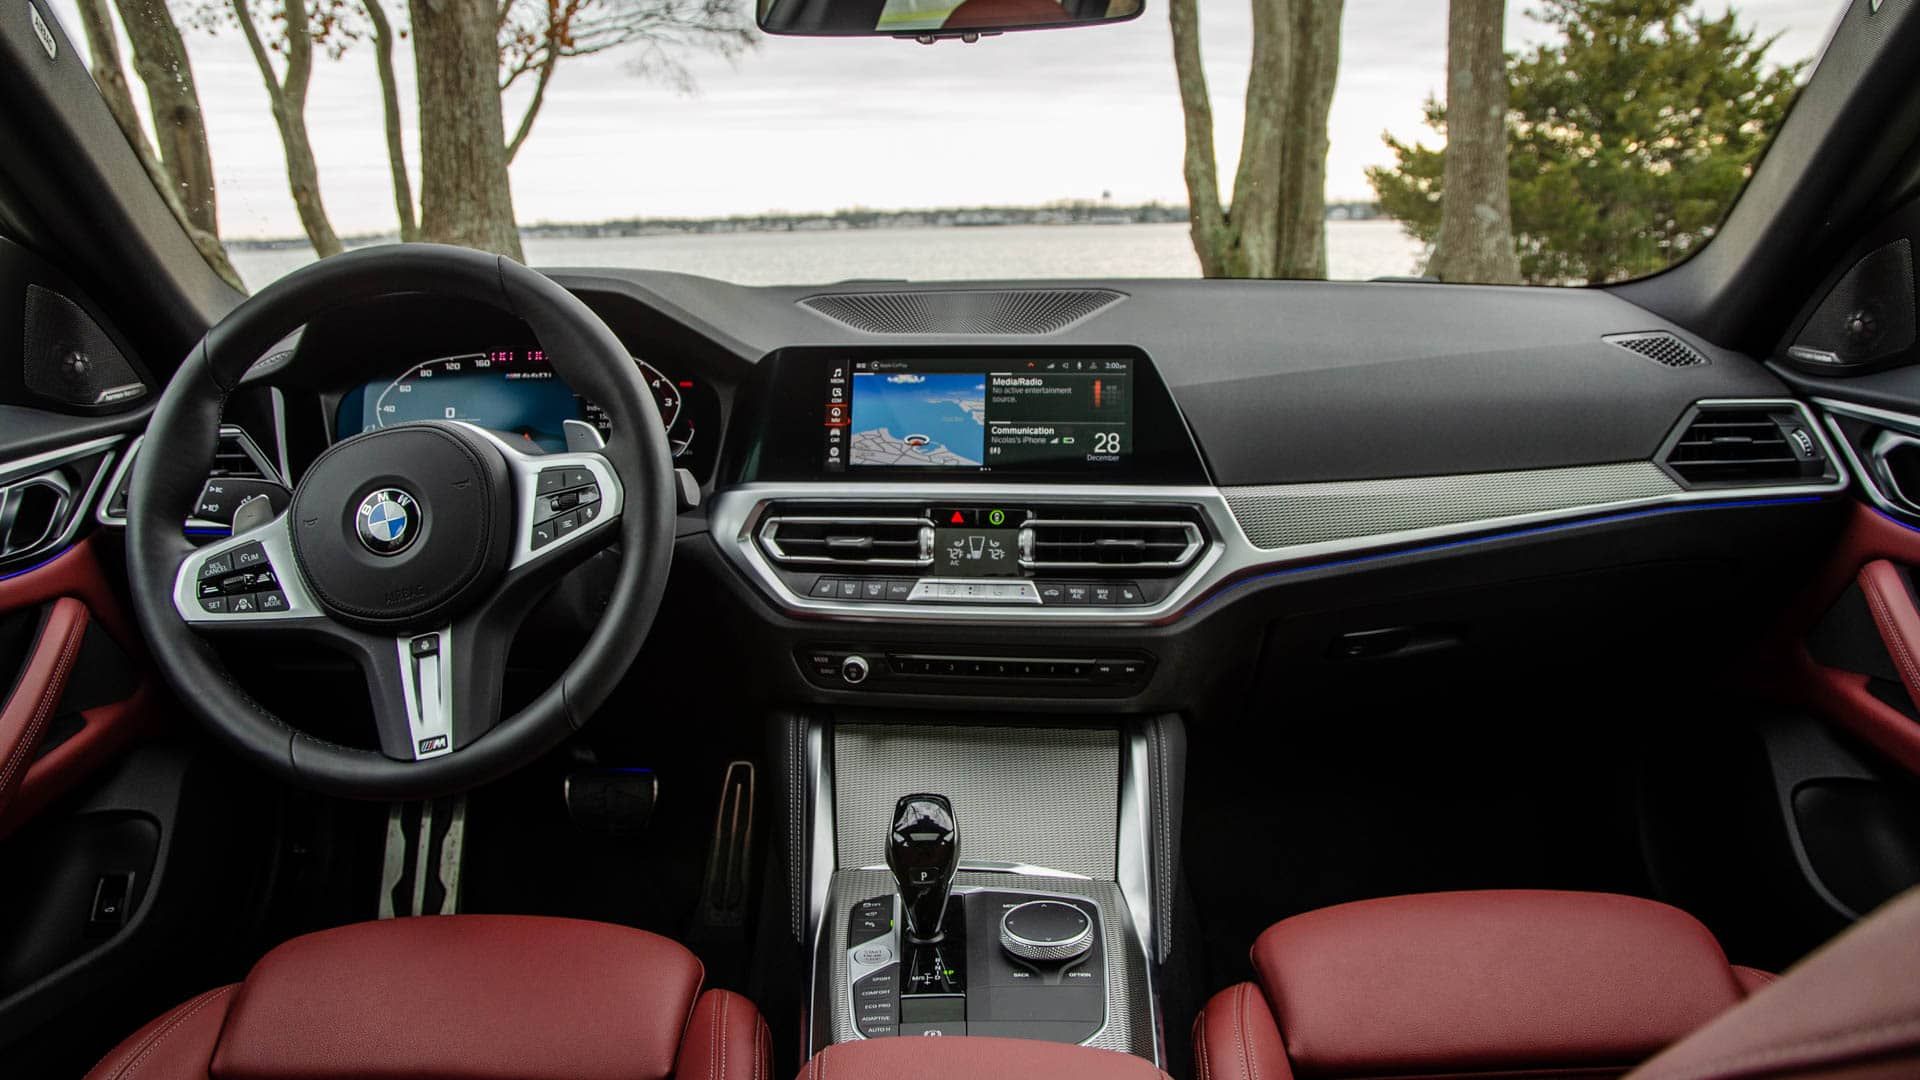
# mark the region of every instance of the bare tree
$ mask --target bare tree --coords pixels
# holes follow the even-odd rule
[[[191,220],[181,199],[181,186],[155,152],[135,106],[131,87],[122,64],[114,21],[105,0],[75,0],[90,51],[90,67],[104,101],[152,184],[199,252],[220,277],[238,290],[245,287],[216,234]]]
[[[312,75],[314,47],[331,35],[339,15],[339,0],[320,0],[318,7],[309,10],[307,0],[279,0],[278,6],[256,13],[250,0],[230,0],[231,15],[246,41],[267,92],[273,117],[280,134],[291,194],[302,226],[319,257],[336,254],[343,248],[326,212],[321,195],[317,165],[306,125],[305,108]],[[264,36],[256,18],[267,18],[272,40]],[[276,71],[275,52],[285,58],[280,70]]]
[[[1509,89],[1504,50],[1505,0],[1451,0],[1449,23],[1449,65],[1441,225],[1427,273],[1446,282],[1519,283],[1520,265],[1514,243],[1508,181],[1509,169],[1507,125]]]
[[[751,48],[756,41],[753,25],[736,0],[503,0],[500,8],[501,92],[530,74],[534,80],[533,92],[506,146],[509,162],[518,154],[542,108],[548,87],[560,60],[630,47],[638,50],[627,66],[636,74],[659,79],[686,93],[695,89],[695,81],[679,55],[692,50],[712,52],[731,59]]]
[[[117,6],[131,46],[133,67],[147,91],[160,158],[174,181],[180,203],[194,226],[217,236],[217,210],[214,179],[203,114],[184,40],[164,0],[118,0]]]
[[[1176,68],[1185,116],[1185,177],[1190,199],[1192,239],[1204,273],[1211,277],[1323,278],[1326,272],[1324,191],[1328,116],[1337,70],[1343,0],[1253,0],[1253,53],[1246,94],[1246,113],[1231,206],[1222,205],[1214,143],[1214,122],[1201,54],[1197,0],[1169,0]]]

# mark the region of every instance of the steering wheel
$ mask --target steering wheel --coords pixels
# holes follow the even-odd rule
[[[157,403],[131,476],[126,554],[134,607],[157,664],[183,702],[236,752],[294,783],[332,794],[373,799],[425,798],[471,788],[534,760],[593,716],[631,665],[655,617],[670,568],[676,510],[672,458],[656,406],[628,350],[583,302],[550,280],[508,259],[438,244],[369,248],[319,261],[263,289],[212,327],[175,374]],[[289,333],[328,311],[403,292],[479,302],[515,315],[529,326],[561,380],[606,411],[613,435],[597,452],[544,453],[461,421],[432,421],[376,430],[336,443],[306,469],[285,512],[265,524],[197,549],[182,532],[212,465],[223,405],[257,359]],[[380,750],[351,749],[296,730],[250,697],[227,670],[210,640],[227,634],[333,647],[357,660],[368,681]],[[527,611],[560,575],[617,540],[621,562],[610,600],[583,648],[551,686],[511,717],[500,717],[506,654]]]

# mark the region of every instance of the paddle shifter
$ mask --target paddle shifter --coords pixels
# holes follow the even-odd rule
[[[943,924],[959,854],[959,835],[951,804],[943,795],[923,793],[904,796],[897,802],[887,846],[887,863],[896,880],[906,917],[906,935],[909,942],[925,944],[943,940]]]

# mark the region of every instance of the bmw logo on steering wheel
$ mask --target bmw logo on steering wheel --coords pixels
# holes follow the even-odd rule
[[[360,502],[357,514],[357,535],[364,546],[375,554],[391,556],[405,550],[420,532],[421,512],[416,500],[406,492],[393,487],[373,491]]]

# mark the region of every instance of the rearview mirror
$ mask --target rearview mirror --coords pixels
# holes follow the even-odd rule
[[[1089,26],[1135,19],[1145,10],[1145,0],[757,0],[757,17],[760,28],[770,34],[808,36],[888,36],[929,42],[950,37],[971,41],[981,36],[1011,31]]]

